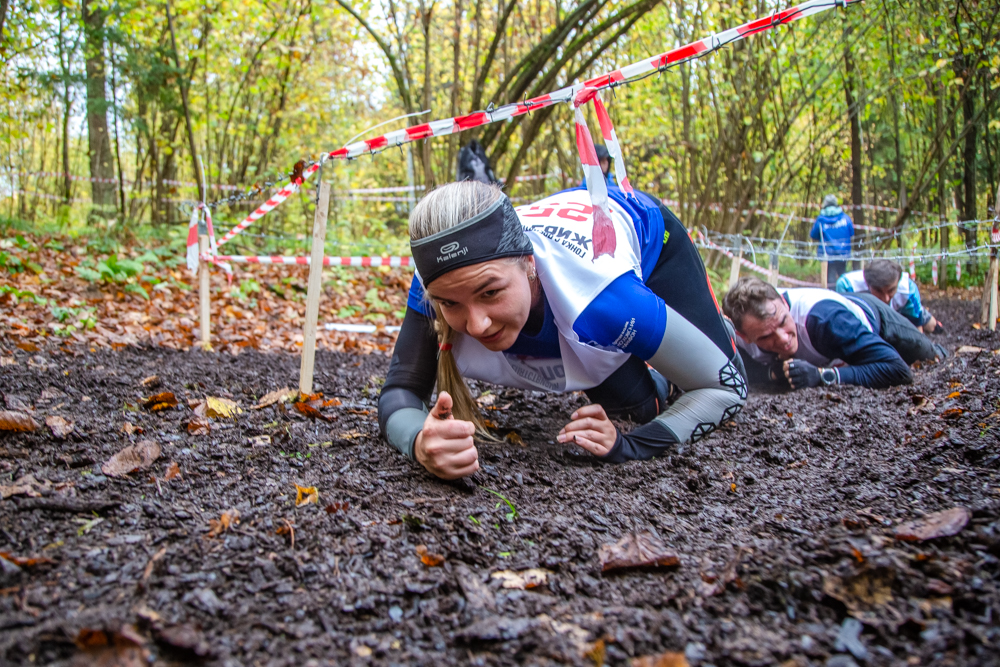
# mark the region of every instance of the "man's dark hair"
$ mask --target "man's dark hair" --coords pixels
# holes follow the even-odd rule
[[[732,289],[724,297],[722,307],[724,312],[733,322],[737,330],[742,331],[743,320],[748,314],[763,320],[767,320],[773,313],[773,309],[768,306],[770,302],[781,298],[775,287],[755,277],[742,277]]]
[[[866,266],[863,271],[864,278],[869,288],[873,287],[880,290],[886,290],[898,284],[903,270],[900,264],[894,261],[885,259],[876,259]]]
[[[477,140],[473,139],[459,151],[456,181],[477,181],[487,184],[498,184],[499,182],[495,175],[488,157],[483,147]]]

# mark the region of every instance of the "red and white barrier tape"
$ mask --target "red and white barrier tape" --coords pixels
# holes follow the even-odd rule
[[[736,257],[733,252],[716,244],[707,238],[699,230],[695,234],[697,238],[701,240],[703,247],[718,251],[722,253],[731,259]],[[777,279],[791,284],[808,287],[821,287],[820,284],[785,276],[779,274]],[[759,274],[770,276],[770,271],[757,265],[743,257],[739,257],[739,261],[741,265]]]
[[[412,266],[412,256],[392,256],[388,257],[372,256],[345,256],[343,257],[323,257],[323,266],[377,267],[381,266],[398,267],[407,267]],[[261,264],[300,265],[309,266],[311,257],[281,256],[226,256],[207,254],[202,254],[201,260],[217,263],[228,262],[242,264]]]
[[[422,139],[448,135],[492,123],[506,121],[533,111],[564,102],[572,102],[583,89],[600,90],[618,85],[633,78],[654,72],[701,56],[711,51],[775,27],[803,19],[831,8],[857,4],[862,0],[808,0],[803,3],[679,47],[651,58],[645,59],[596,78],[521,102],[512,103],[457,117],[449,118],[409,127],[350,144],[322,156],[331,159],[350,159]],[[301,180],[287,184],[278,194],[288,191],[282,198],[277,195],[231,230],[219,242],[220,246],[278,205],[301,184]],[[307,168],[303,175],[303,180],[320,166],[316,164]]]

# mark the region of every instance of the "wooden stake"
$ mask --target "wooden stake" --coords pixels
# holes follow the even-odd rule
[[[997,251],[994,249],[991,253],[990,263],[987,278],[987,288],[989,292],[988,305],[988,326],[990,331],[995,331],[998,314],[998,280],[998,273],[1000,273],[1000,267],[998,263]]]
[[[742,246],[738,250],[734,249],[734,253],[732,261],[730,278],[729,281],[729,289],[732,289],[736,284],[738,282],[740,270],[740,261],[743,255]]]
[[[829,265],[828,261],[820,261],[820,283],[823,289],[828,288]]]
[[[319,195],[314,218],[308,285],[303,347],[301,360],[299,389],[302,394],[312,394],[319,303],[322,289],[323,262],[330,196],[330,184],[322,181],[319,184]]]
[[[204,260],[199,260],[199,299],[200,321],[200,344],[204,350],[211,350],[210,333],[210,285],[209,280],[210,276],[209,269],[211,263]],[[203,255],[209,252],[209,237],[203,234],[199,236],[199,255]]]
[[[778,286],[779,266],[779,261],[777,253],[772,253],[770,257],[770,270],[769,281],[771,285],[776,287]]]

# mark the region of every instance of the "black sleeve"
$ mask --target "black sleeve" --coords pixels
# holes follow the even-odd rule
[[[748,384],[755,387],[777,389],[790,388],[781,368],[783,362],[777,361],[769,365],[755,360],[740,347],[739,352],[745,366]]]
[[[437,338],[431,319],[408,307],[395,345],[389,369],[379,397],[378,414],[380,427],[384,433],[389,416],[397,410],[407,407],[421,408],[429,403],[436,379],[437,367]]]
[[[621,463],[631,460],[647,460],[666,453],[677,445],[677,439],[671,431],[656,420],[636,428],[628,434],[619,433],[615,444],[611,450],[598,460],[610,463]]]
[[[818,302],[809,313],[805,324],[812,344],[819,353],[831,359],[840,359],[849,365],[838,369],[841,383],[880,388],[912,383],[912,374],[908,366],[895,349],[879,336],[865,328],[855,315],[840,303],[831,300]]]

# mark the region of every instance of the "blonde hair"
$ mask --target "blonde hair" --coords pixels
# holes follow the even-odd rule
[[[415,241],[454,227],[488,209],[504,196],[499,186],[475,181],[462,181],[441,186],[424,196],[410,214],[409,225],[410,239]],[[480,436],[495,440],[489,433],[479,407],[459,371],[451,347],[456,337],[454,330],[445,321],[438,304],[431,301],[436,313],[435,326],[439,344],[439,355],[437,371],[438,391],[447,391],[452,397],[454,418],[472,422]],[[516,262],[522,261],[520,257],[511,259]]]

